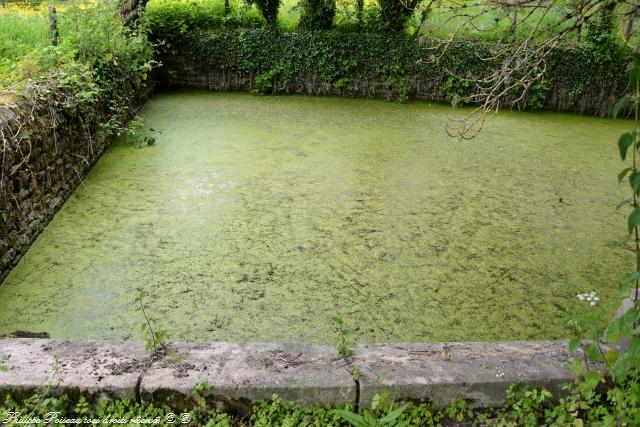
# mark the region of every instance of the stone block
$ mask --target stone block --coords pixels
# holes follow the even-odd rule
[[[9,394],[18,398],[25,398],[37,393],[66,394],[75,395],[81,393],[90,398],[122,398],[135,399],[138,380],[142,371],[149,360],[149,354],[144,351],[144,346],[141,342],[103,341],[90,341],[74,342],[44,339],[25,338],[23,339],[0,339],[0,358],[5,359],[6,372],[0,372],[0,394],[2,398]]]
[[[509,385],[516,383],[547,388],[556,395],[561,394],[563,384],[572,382],[573,378],[568,366],[572,358],[566,341],[538,341],[534,342],[498,342],[476,343],[422,344],[361,345],[356,348],[353,364],[361,370],[360,387],[360,406],[369,407],[375,394],[386,389],[396,401],[431,401],[443,406],[457,399],[466,399],[474,406],[498,406],[504,403]]]
[[[275,393],[282,399],[305,404],[338,405],[355,402],[356,388],[347,365],[333,347],[309,344],[273,344],[221,343],[192,344],[180,343],[171,345],[170,351],[171,357],[163,357],[155,361],[142,379],[140,390],[142,400],[148,402],[165,402],[177,408],[188,408],[193,404],[192,391],[198,384],[205,383],[210,387],[204,391],[204,396],[212,405],[237,412],[247,412],[253,403],[272,398]]]

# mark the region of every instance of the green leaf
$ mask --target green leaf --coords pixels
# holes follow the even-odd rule
[[[635,308],[630,308],[625,314],[620,317],[621,320],[627,328],[631,325],[637,324],[639,319],[640,313],[640,311]],[[624,333],[627,330],[623,330]]]
[[[631,273],[626,273],[623,277],[620,282],[620,286],[624,286],[637,280],[640,279],[640,272],[633,272]]]
[[[621,335],[627,334],[629,332],[629,328],[625,320],[621,318],[618,318],[610,323],[608,327],[606,332],[609,342],[613,343],[617,341]]]
[[[614,120],[617,119],[618,115],[620,111],[631,99],[630,95],[625,95],[615,103],[612,109],[612,117]]]
[[[366,411],[363,416],[365,421],[365,426],[368,427],[373,427],[378,425],[377,418],[374,414],[368,411]]]
[[[617,210],[624,206],[628,205],[632,203],[632,199],[628,198],[623,200],[616,206],[616,210]]]
[[[382,404],[384,400],[380,394],[378,393],[376,393],[373,398],[372,400],[371,407],[373,410],[377,410]]]
[[[577,350],[580,345],[580,340],[577,338],[571,338],[569,342],[569,351],[573,353],[574,352]]]
[[[638,194],[640,191],[640,173],[637,173],[630,182],[633,189],[636,194]]]
[[[640,83],[640,67],[635,66],[630,69],[628,74],[629,80],[631,84],[634,88],[638,86]]]
[[[333,413],[341,417],[354,426],[359,427],[367,427],[367,424],[365,418],[353,412],[345,410],[338,409],[333,411]]]
[[[391,412],[387,415],[379,420],[379,423],[383,425],[392,425],[401,414],[406,410],[407,406],[408,405],[403,405],[403,406]]]
[[[615,246],[621,247],[623,246],[630,240],[631,236],[627,234],[627,235],[622,236],[619,238],[613,241],[612,244]]]
[[[628,229],[629,233],[632,233],[636,226],[640,225],[640,207],[636,207],[631,213],[628,218]]]
[[[592,343],[587,343],[584,347],[584,351],[588,358],[589,357],[591,360],[596,361],[602,361],[603,359],[598,347],[595,343],[591,342]]]
[[[605,358],[606,362],[610,365],[614,365],[618,359],[618,355],[619,355],[618,351],[611,349],[613,350],[608,350],[605,354]]]
[[[625,161],[628,150],[628,149],[633,143],[634,139],[632,134],[630,133],[626,133],[622,135],[621,135],[618,142],[620,153],[621,159]]]
[[[585,378],[584,380],[587,386],[591,388],[595,388],[599,383],[603,381],[603,375],[601,372],[597,371],[589,371],[585,373]]]
[[[576,358],[572,361],[571,366],[571,370],[574,375],[575,376],[579,376],[582,372],[584,369],[584,363],[581,359],[577,358]]]
[[[618,175],[618,183],[621,183],[624,178],[629,172],[633,170],[632,168],[628,167],[621,171]]]

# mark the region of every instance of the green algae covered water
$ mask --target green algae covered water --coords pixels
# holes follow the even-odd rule
[[[107,152],[0,287],[0,334],[17,330],[48,331],[52,337],[140,339],[141,313],[133,306],[137,287],[145,288],[158,327],[167,330],[170,340],[222,340],[330,342],[334,332],[331,317],[340,314],[360,342],[396,342],[559,338],[568,335],[563,328],[564,316],[579,303],[575,294],[596,290],[602,299],[600,309],[614,311],[618,277],[631,266],[630,253],[607,244],[624,232],[625,214],[614,209],[626,189],[615,182],[620,165],[615,141],[629,123],[560,114],[501,113],[488,121],[480,137],[468,143],[450,139],[444,130],[446,118],[461,111],[427,103],[394,104],[381,101],[182,92],[158,95],[147,103],[141,113],[147,126],[162,130],[154,146],[140,148],[121,142]]]

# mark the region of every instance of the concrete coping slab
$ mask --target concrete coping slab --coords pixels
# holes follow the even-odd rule
[[[90,398],[112,398],[135,399],[135,392],[140,373],[147,363],[148,355],[144,350],[144,344],[139,342],[73,341],[25,338],[0,339],[0,356],[4,361],[7,372],[0,372],[0,395],[3,399],[8,394],[18,398],[28,397],[36,393],[46,392],[56,394],[63,392],[73,395],[81,393]]]
[[[435,344],[407,344],[361,345],[356,348],[354,363],[361,371],[360,384],[360,405],[369,406],[375,394],[387,389],[392,399],[399,401],[432,401],[441,407],[457,399],[465,399],[473,406],[481,407],[502,405],[505,401],[507,388],[512,384],[543,387],[557,395],[561,394],[562,386],[573,381],[568,362],[574,357],[568,350],[568,341],[538,341],[534,342],[478,342]]]
[[[267,344],[218,342],[202,344],[182,343],[171,344],[170,350],[175,355],[171,358],[161,358],[153,362],[142,378],[139,395],[144,402],[165,402],[174,407],[182,409],[189,406],[192,399],[192,390],[199,384],[208,384],[208,388],[202,391],[204,397],[219,408],[247,412],[253,404],[263,400],[270,400],[275,393],[283,399],[305,404],[317,404],[333,406],[354,403],[356,399],[356,386],[346,363],[333,347],[313,344]]]
[[[571,358],[566,341],[423,344],[393,344],[359,345],[350,359],[343,359],[332,346],[309,344],[212,343],[173,343],[161,353],[145,352],[143,343],[131,341],[68,341],[44,339],[9,339],[0,339],[0,357],[6,360],[7,372],[0,372],[0,396],[13,395],[20,399],[47,389],[53,393],[84,394],[91,398],[126,398],[148,403],[167,404],[179,410],[194,406],[193,391],[200,383],[209,386],[202,389],[202,395],[212,406],[245,414],[255,402],[272,399],[273,394],[303,404],[334,406],[349,404],[368,407],[375,394],[386,389],[396,401],[434,401],[443,405],[460,398],[468,400],[475,406],[497,406],[503,404],[510,383],[544,387],[559,394],[563,385],[573,380],[568,367]]]

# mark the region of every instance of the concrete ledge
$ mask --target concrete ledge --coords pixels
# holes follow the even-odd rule
[[[198,383],[206,383],[211,387],[203,393],[208,401],[218,407],[245,412],[249,410],[252,403],[271,399],[274,393],[282,398],[305,404],[341,405],[346,403],[353,404],[356,399],[356,386],[345,362],[333,347],[309,344],[250,344],[218,343],[196,344],[179,343],[170,345],[170,350],[178,353],[172,358],[164,358],[154,361],[142,379],[140,390],[141,399],[146,402],[164,402],[182,409],[191,405],[192,391]]]
[[[247,412],[253,403],[270,398],[276,393],[283,399],[305,404],[340,405],[347,403],[366,407],[370,405],[374,395],[385,388],[395,400],[434,401],[444,405],[458,398],[468,399],[474,406],[496,406],[504,403],[508,386],[514,383],[548,388],[558,396],[563,385],[573,380],[567,362],[572,358],[565,341],[430,344],[401,344],[361,345],[356,347],[354,356],[344,361],[331,346],[307,344],[175,343],[159,354],[146,352],[141,342],[103,341],[74,342],[44,339],[9,339],[0,339],[0,357],[6,360],[7,372],[0,372],[0,398],[10,394],[18,398],[26,397],[47,388],[53,393],[84,394],[92,398],[127,398],[154,404],[168,404],[180,409],[186,409],[194,404],[192,391],[201,382],[211,386],[202,393],[212,406],[236,412]],[[356,368],[361,373],[354,378]]]
[[[354,363],[361,371],[360,386],[360,405],[368,407],[374,395],[385,388],[394,399],[400,401],[418,401],[431,400],[442,406],[460,398],[467,400],[474,406],[499,406],[505,402],[506,391],[510,384],[518,383],[528,386],[544,387],[559,396],[563,385],[573,381],[573,377],[567,365],[572,358],[566,341],[540,341],[532,342],[459,343],[441,344],[409,344],[361,345],[356,348]]]
[[[75,342],[41,339],[0,339],[0,358],[5,359],[6,372],[0,372],[0,396],[3,400],[8,393],[17,398],[27,397],[39,392],[47,391],[54,394],[66,393],[72,395],[82,393],[92,398],[121,398],[136,399],[136,388],[140,373],[147,362],[148,354],[144,350],[144,344],[137,342],[119,342],[91,341]]]

